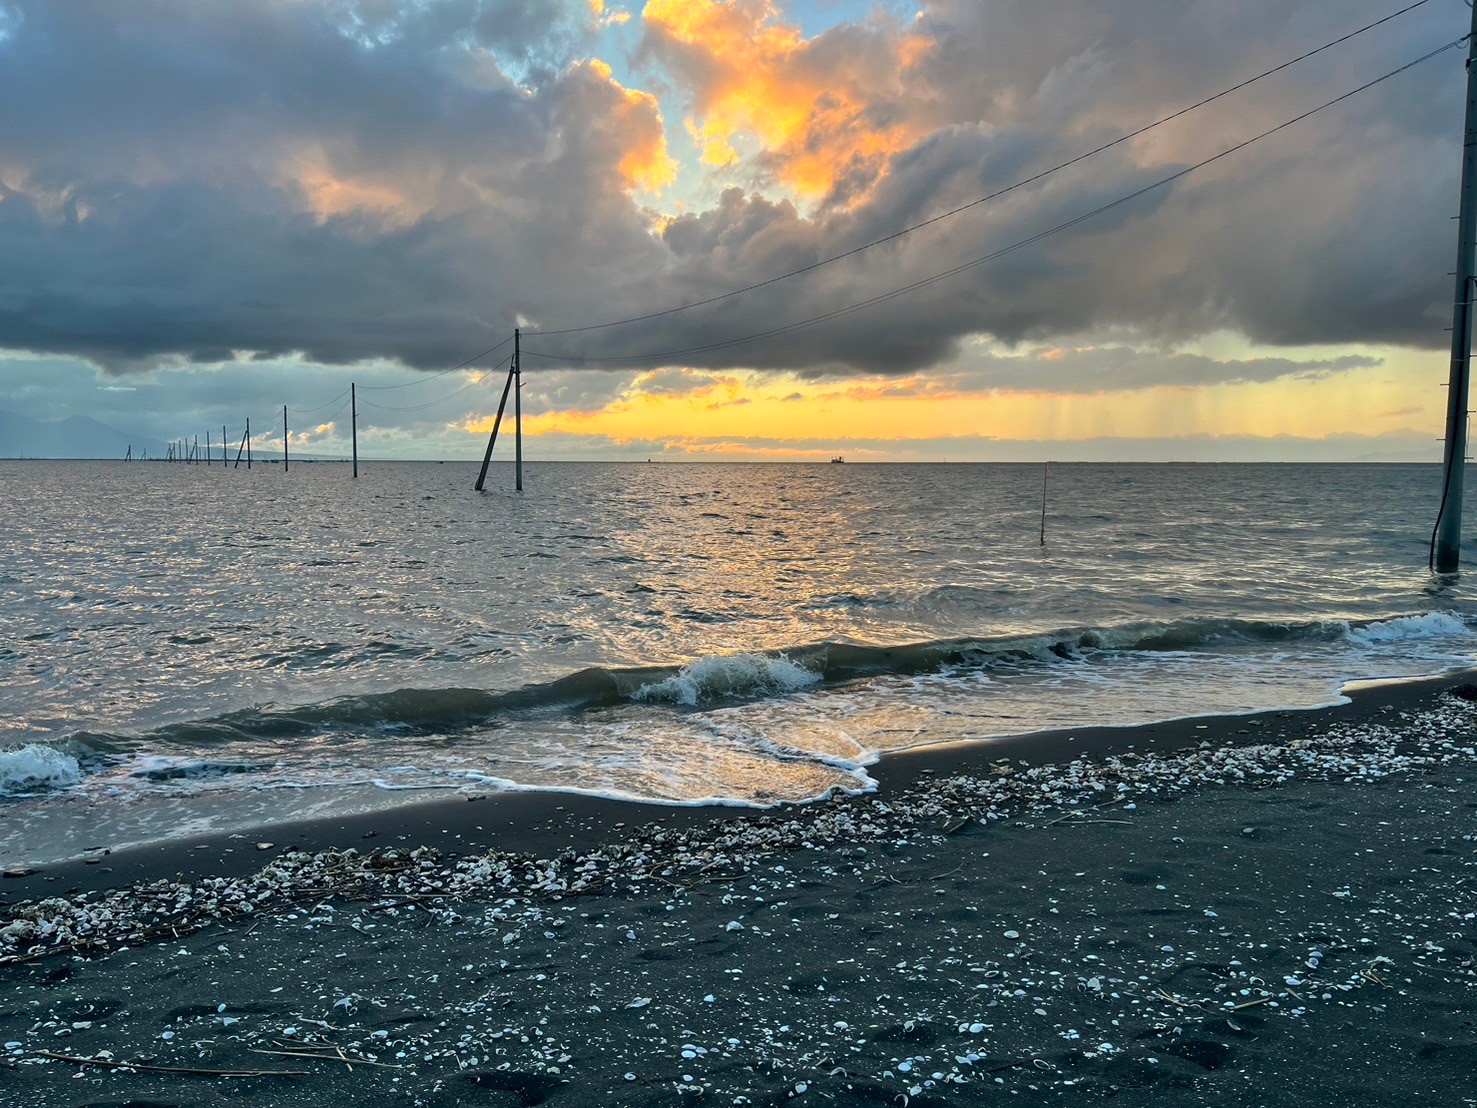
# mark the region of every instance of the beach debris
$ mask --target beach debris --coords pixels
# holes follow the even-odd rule
[[[299,1077],[310,1076],[310,1071],[274,1069],[255,1070],[243,1069],[217,1069],[161,1066],[144,1062],[119,1060],[101,1055],[92,1057],[70,1055],[44,1050],[34,1051],[34,1056],[81,1066],[100,1067],[116,1070],[194,1076],[225,1078],[281,1077],[286,1076]]]
[[[319,852],[283,851],[252,876],[148,883],[125,889],[24,901],[10,905],[0,933],[0,966],[62,953],[83,955],[181,937],[208,925],[242,923],[253,928],[262,913],[336,900],[368,903],[377,912],[392,913],[427,908],[448,911],[454,902],[495,894],[560,898],[652,883],[687,891],[691,882],[725,880],[754,870],[761,858],[792,849],[891,843],[912,832],[940,836],[939,827],[962,817],[983,825],[1018,816],[1080,819],[1105,803],[1173,797],[1200,788],[1229,784],[1265,788],[1296,781],[1364,782],[1476,761],[1477,702],[1445,696],[1393,723],[1317,723],[1299,738],[1251,745],[1202,746],[1166,754],[1135,753],[1018,768],[1009,775],[932,777],[895,796],[843,795],[822,803],[743,816],[679,831],[657,821],[590,850],[542,858],[497,851],[449,860],[430,847],[361,853],[353,849]],[[509,929],[503,942],[515,943],[522,932]],[[627,928],[627,941],[638,942],[637,932]],[[878,883],[898,883],[881,873]]]

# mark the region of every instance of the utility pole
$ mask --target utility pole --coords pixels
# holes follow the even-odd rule
[[[504,413],[508,398],[514,379],[514,365],[510,362],[509,372],[506,380],[478,479],[474,486],[474,491],[482,492],[498,432]]]
[[[283,413],[284,436],[283,449],[284,457],[283,461],[284,467],[284,474],[288,472],[289,468],[289,445],[288,438],[289,434],[288,423],[288,407],[284,404]]]
[[[1471,34],[1468,40],[1467,81],[1455,289],[1441,503],[1433,536],[1430,567],[1437,573],[1454,573],[1459,570],[1465,469],[1467,450],[1470,364],[1473,329],[1472,307],[1474,270],[1477,265],[1477,5],[1473,6]]]
[[[356,384],[351,382],[351,426],[352,448],[352,475],[356,480],[358,476],[357,431],[357,413]]]
[[[1040,534],[1040,545],[1044,547],[1045,543],[1046,516],[1047,510],[1047,483],[1049,475],[1049,462],[1043,465],[1043,479],[1041,505]]]
[[[520,330],[515,328],[514,345],[514,391],[515,423],[515,486],[517,491],[523,492],[523,464],[521,414],[521,369]]]
[[[228,450],[227,427],[223,423],[222,430],[222,446],[223,470],[226,466],[228,461]]]

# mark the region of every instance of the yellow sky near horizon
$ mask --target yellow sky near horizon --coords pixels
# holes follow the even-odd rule
[[[905,444],[934,439],[984,438],[1010,442],[1185,438],[1194,436],[1323,439],[1344,434],[1421,433],[1441,423],[1443,357],[1429,353],[1387,350],[1382,365],[1271,380],[1076,392],[958,387],[945,376],[808,381],[789,375],[742,372],[642,375],[613,400],[597,407],[557,409],[524,416],[525,435],[597,437],[615,444],[666,442],[683,451],[706,454],[714,445],[763,440],[767,454],[778,444],[862,441]],[[485,434],[491,427],[491,413],[462,424],[468,432]]]

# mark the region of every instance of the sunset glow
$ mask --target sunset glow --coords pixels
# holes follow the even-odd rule
[[[211,428],[295,406],[313,452],[345,450],[347,388],[361,384],[360,436],[407,456],[475,457],[495,413],[514,328],[524,329],[524,431],[547,457],[613,457],[654,444],[668,457],[823,458],[846,445],[856,458],[995,457],[1003,443],[1044,454],[1171,458],[1190,440],[1237,441],[1238,455],[1429,460],[1440,448],[1453,207],[1463,71],[1442,51],[1405,65],[1457,33],[1432,5],[1381,21],[1372,0],[1291,8],[1262,0],[1216,12],[1194,5],[1155,15],[1071,1],[1071,19],[1034,4],[933,0],[914,6],[853,0],[539,0],[509,7],[384,0],[247,0],[204,12],[179,0],[139,6],[0,0],[0,94],[29,108],[0,127],[0,244],[7,258],[0,406],[54,421],[85,413],[159,444],[177,438],[176,421]]]
[[[936,439],[1078,442],[1100,439],[1151,439],[1172,425],[1181,436],[1239,436],[1326,439],[1358,426],[1376,434],[1405,430],[1440,416],[1435,404],[1411,408],[1406,381],[1381,368],[1334,375],[1194,388],[1181,386],[1074,394],[983,389],[966,391],[926,378],[878,379],[823,385],[753,373],[714,378],[698,373],[687,390],[644,391],[640,379],[623,395],[600,409],[554,411],[524,419],[526,434],[600,436],[617,445],[665,441],[696,455],[744,453],[734,445],[761,438],[766,444],[759,454],[792,457],[825,452],[785,450],[784,443],[868,441],[906,445]],[[490,430],[490,419],[470,424],[473,433]]]

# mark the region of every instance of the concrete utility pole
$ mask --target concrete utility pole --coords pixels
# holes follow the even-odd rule
[[[1465,117],[1452,340],[1441,503],[1432,544],[1430,566],[1437,573],[1455,573],[1459,570],[1465,468],[1467,451],[1470,362],[1473,331],[1472,296],[1477,256],[1477,5],[1473,6],[1467,61],[1467,95]]]

